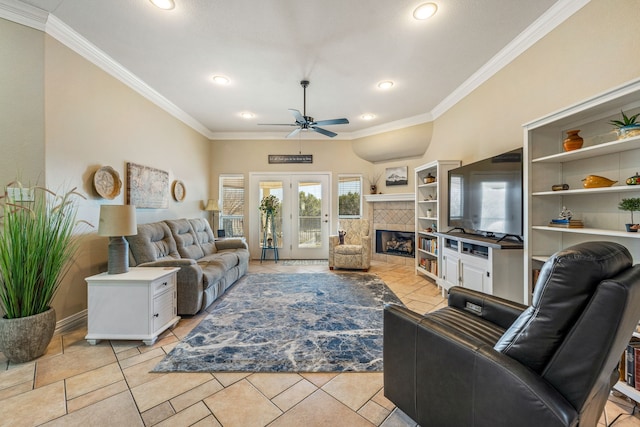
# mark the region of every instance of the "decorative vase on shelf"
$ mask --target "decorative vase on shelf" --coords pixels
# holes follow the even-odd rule
[[[581,130],[567,130],[567,136],[564,140],[563,145],[565,151],[572,151],[578,149],[582,147],[584,141],[582,137],[577,133]]]
[[[376,194],[377,190],[377,186],[375,185],[371,185],[370,188],[370,194]]]

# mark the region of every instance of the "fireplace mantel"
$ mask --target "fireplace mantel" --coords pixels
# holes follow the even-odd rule
[[[364,195],[365,201],[372,203],[375,202],[383,202],[404,201],[408,201],[415,202],[415,193],[392,193],[390,194],[372,194]]]

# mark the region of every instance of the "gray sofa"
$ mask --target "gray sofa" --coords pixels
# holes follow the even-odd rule
[[[180,268],[177,274],[177,298],[178,314],[192,315],[207,307],[226,291],[229,287],[247,272],[249,260],[248,246],[243,239],[228,239],[216,241],[207,221],[201,218],[195,219],[178,219],[138,225],[138,234],[127,238],[130,250],[130,266],[175,266]]]

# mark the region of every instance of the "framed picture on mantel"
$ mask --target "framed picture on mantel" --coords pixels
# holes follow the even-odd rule
[[[386,168],[385,174],[386,180],[386,186],[404,185],[408,185],[408,166],[403,166],[405,167],[400,167]]]

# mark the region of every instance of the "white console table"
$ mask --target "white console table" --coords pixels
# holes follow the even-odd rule
[[[177,314],[176,274],[179,268],[171,267],[135,267],[122,274],[111,274],[103,273],[86,278],[88,286],[88,332],[85,338],[92,346],[103,339],[126,340],[141,340],[147,345],[153,345],[161,333],[177,324],[181,318]]]
[[[443,261],[442,282],[443,288],[448,290],[452,286],[461,286],[522,303],[521,280],[523,272],[523,243],[508,240],[498,241],[496,239],[475,235],[459,233],[436,233],[442,240],[442,251]]]

